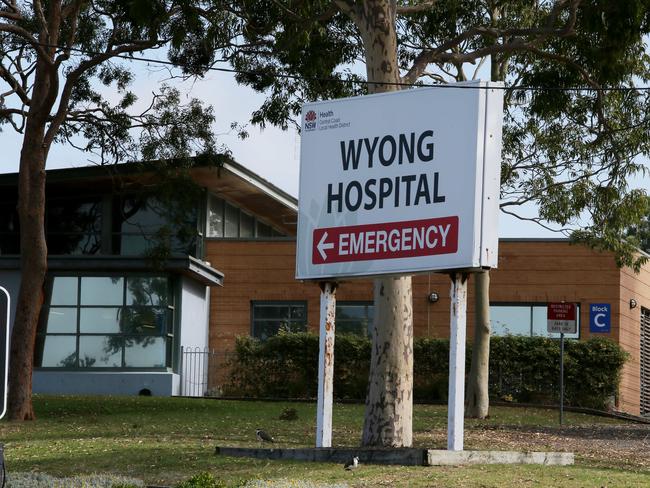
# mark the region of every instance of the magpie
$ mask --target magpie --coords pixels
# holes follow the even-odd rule
[[[353,470],[357,468],[359,464],[359,458],[358,456],[354,456],[348,461],[344,464],[344,469],[347,470]]]

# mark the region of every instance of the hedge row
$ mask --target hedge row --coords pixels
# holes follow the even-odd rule
[[[285,333],[261,342],[249,337],[241,337],[237,341],[235,354],[230,364],[230,376],[222,391],[227,396],[295,398],[313,398],[317,395],[318,335],[306,333]],[[559,394],[559,341],[540,337],[525,337],[509,336],[491,338],[490,371],[490,396],[497,399],[519,402],[549,403],[557,401]],[[565,341],[565,399],[569,405],[605,409],[617,393],[621,369],[628,355],[617,344],[607,339],[598,338],[585,341]],[[414,342],[414,399],[423,402],[447,401],[447,393],[449,340],[418,338]],[[334,369],[334,396],[339,399],[365,399],[371,344],[367,338],[350,335],[336,336]],[[467,344],[468,372],[472,344]]]

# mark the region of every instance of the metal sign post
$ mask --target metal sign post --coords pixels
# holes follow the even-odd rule
[[[559,407],[560,415],[560,425],[563,425],[564,419],[564,333],[576,334],[577,330],[577,307],[575,303],[559,302],[547,304],[547,333],[560,333],[560,403]]]
[[[316,447],[331,447],[332,439],[332,422],[334,358],[335,322],[336,294],[336,282],[324,282],[320,284],[321,289],[320,302],[319,347],[317,415]]]
[[[6,413],[7,407],[8,377],[9,355],[9,339],[10,333],[9,329],[10,307],[10,296],[7,290],[0,286],[0,376],[2,408],[0,414],[0,419],[4,417]]]
[[[560,425],[564,425],[564,332],[560,332]]]
[[[464,426],[464,392],[465,370],[466,335],[467,287],[467,281],[468,275],[464,273],[455,273],[450,275],[452,282],[451,286],[450,339],[450,353],[448,399],[448,436],[447,449],[453,451],[463,451]]]

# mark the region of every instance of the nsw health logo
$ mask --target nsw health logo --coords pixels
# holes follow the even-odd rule
[[[310,110],[305,114],[304,127],[305,131],[312,131],[316,129],[317,125],[317,115],[315,111],[314,110]]]

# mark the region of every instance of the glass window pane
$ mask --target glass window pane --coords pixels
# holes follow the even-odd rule
[[[9,203],[5,202],[0,203],[0,232],[5,233],[16,233],[17,235],[19,222],[17,210],[17,202],[13,201]]]
[[[270,321],[256,321],[253,325],[253,337],[254,337],[263,341],[270,337],[278,334],[281,325],[280,321]]]
[[[76,333],[77,329],[77,308],[67,307],[56,307],[54,308],[50,308],[48,315],[46,329],[46,333]]]
[[[81,277],[81,305],[123,305],[123,286],[124,282],[123,278],[111,277]]]
[[[225,237],[239,237],[239,209],[225,202]]]
[[[363,319],[367,318],[367,307],[363,305],[337,305],[336,310],[336,317],[337,321],[340,319]]]
[[[168,279],[165,277],[127,277],[126,304],[129,305],[156,306],[167,306],[169,302],[169,294]]]
[[[289,317],[290,310],[289,306],[281,304],[277,304],[273,305],[269,304],[254,304],[254,319],[288,319]]]
[[[361,335],[365,336],[369,334],[370,325],[372,324],[373,306],[369,304],[361,304],[357,303],[353,304],[338,303],[336,307],[336,333],[347,333]]]
[[[211,196],[209,200],[208,219],[208,237],[223,237],[224,233],[223,226],[223,200],[216,197]]]
[[[146,196],[131,196],[123,199],[122,206],[116,219],[116,223],[121,223],[121,232],[146,233],[154,232],[167,223],[169,211],[164,204],[154,197]]]
[[[122,352],[123,338],[120,336],[80,336],[79,341],[79,366],[83,368],[98,367],[122,367]]]
[[[61,233],[49,232],[47,235],[48,252],[52,255],[65,255],[96,254],[101,251],[101,234],[83,234]]]
[[[155,238],[149,235],[135,234],[128,234],[124,233],[119,236],[119,242],[120,250],[119,254],[131,256],[141,256],[143,255],[156,244]]]
[[[81,200],[72,198],[73,199],[50,200],[47,206],[47,227],[48,231],[71,233],[92,233],[101,231],[102,223],[102,201],[98,198]]]
[[[537,305],[533,307],[533,335],[551,338],[560,338],[560,333],[547,333],[547,306],[543,305]],[[580,322],[580,310],[578,305],[576,321],[577,332],[574,334],[565,334],[564,338],[579,338]]]
[[[271,237],[272,233],[272,231],[271,227],[261,222],[257,221],[257,237],[264,238]]]
[[[80,333],[120,333],[120,322],[121,308],[117,307],[111,308],[80,308]]]
[[[126,307],[124,310],[124,315],[122,319],[122,332],[130,334],[142,334],[163,335],[166,330],[166,320],[168,309],[148,307]]]
[[[254,237],[254,232],[255,222],[253,217],[245,212],[241,211],[240,216],[240,237],[245,238],[250,238]]]
[[[490,318],[492,334],[496,336],[511,335],[517,335],[530,336],[531,332],[531,306],[512,306],[496,305],[490,307]]]
[[[307,329],[306,324],[302,321],[291,321],[289,322],[282,323],[280,327],[283,331],[292,333],[305,332]]]
[[[53,281],[53,286],[50,304],[53,305],[77,305],[77,291],[78,277],[64,277],[56,276]]]
[[[164,367],[166,354],[165,339],[161,337],[152,337],[130,338],[125,338],[125,367],[157,368]]]
[[[307,305],[293,302],[285,302],[283,303],[253,303],[253,336],[263,340],[280,332],[304,332],[307,328]]]
[[[303,305],[295,305],[290,307],[290,316],[293,320],[302,321],[306,319],[306,307]]]
[[[45,336],[44,341],[43,352],[40,367],[76,367],[76,336]]]

